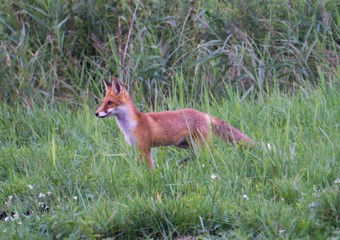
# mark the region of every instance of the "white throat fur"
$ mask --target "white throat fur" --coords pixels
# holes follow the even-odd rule
[[[115,118],[116,116],[116,121],[120,129],[124,134],[125,139],[127,143],[134,147],[136,146],[136,140],[133,134],[133,131],[137,125],[137,122],[132,118],[132,114],[127,106],[119,106],[116,110],[114,114]]]

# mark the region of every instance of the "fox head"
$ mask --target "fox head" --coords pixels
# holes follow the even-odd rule
[[[121,112],[122,108],[127,103],[129,99],[129,95],[127,91],[119,81],[117,78],[113,78],[112,84],[106,80],[104,80],[105,88],[106,92],[105,97],[102,104],[95,114],[97,117],[102,118],[117,115]]]

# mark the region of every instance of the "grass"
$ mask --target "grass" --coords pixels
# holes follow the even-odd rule
[[[278,86],[285,92],[307,86],[320,84],[319,71],[325,72],[327,82],[337,79],[339,71],[339,50],[340,22],[339,3],[333,0],[299,1],[267,1],[261,5],[256,0],[244,1],[221,1],[217,0],[184,2],[180,1],[167,2],[157,1],[148,2],[120,0],[113,3],[106,0],[88,1],[82,0],[76,1],[64,0],[56,2],[18,1],[5,1],[0,12],[0,59],[4,64],[0,65],[0,100],[10,103],[23,101],[30,105],[48,101],[53,103],[62,101],[74,104],[81,100],[80,95],[88,94],[92,98],[102,78],[112,75],[119,77],[133,90],[138,91],[142,90],[148,101],[154,101],[157,97],[154,89],[160,90],[159,95],[172,96],[170,89],[178,74],[182,74],[186,84],[186,94],[190,99],[198,100],[206,87],[215,95],[227,95],[225,86],[237,88],[243,93],[269,91]]]
[[[340,24],[339,1],[330,0],[300,1],[243,1],[198,0],[194,1],[110,1],[104,0],[18,1],[8,0],[3,2],[0,12],[0,89],[0,238],[8,239],[166,238],[197,237],[211,239],[227,238],[242,239],[314,239],[339,238],[340,227],[339,108],[339,48]],[[215,141],[212,147],[195,153],[170,147],[155,149],[156,169],[152,172],[138,162],[131,148],[127,146],[113,119],[98,120],[94,115],[103,91],[102,80],[113,75],[120,78],[128,88],[142,111],[176,109],[186,107],[194,107],[227,120],[263,145],[249,151]],[[187,157],[191,159],[187,165],[183,163]],[[270,143],[273,147],[269,150],[265,143]]]
[[[340,177],[339,155],[339,103],[338,88],[325,86],[312,90],[302,89],[297,93],[290,96],[277,93],[260,99],[248,97],[245,101],[231,90],[227,99],[212,101],[210,105],[200,104],[193,106],[228,120],[258,141],[272,144],[272,150],[264,146],[250,150],[245,150],[216,141],[210,148],[194,155],[189,151],[170,147],[153,149],[157,168],[152,172],[144,165],[138,164],[131,148],[126,144],[113,119],[100,120],[94,117],[95,105],[92,101],[75,111],[65,104],[31,108],[1,104],[0,192],[1,210],[8,215],[18,213],[18,218],[1,218],[0,235],[3,239],[52,239],[107,238],[170,238],[192,236],[204,238],[265,239],[322,239],[340,236],[340,186],[337,182]],[[170,108],[177,108],[179,103],[169,98]],[[191,159],[186,165],[180,161],[187,157]]]

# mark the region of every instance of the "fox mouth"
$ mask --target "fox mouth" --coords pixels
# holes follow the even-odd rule
[[[115,115],[115,110],[110,110],[109,108],[109,111],[103,112],[105,111],[96,112],[95,114],[98,118],[102,118],[109,117]]]
[[[99,118],[103,118],[107,117],[107,115],[103,116],[100,116],[100,115],[96,113],[96,116]]]

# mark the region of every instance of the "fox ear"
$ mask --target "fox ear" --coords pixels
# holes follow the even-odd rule
[[[112,88],[112,84],[108,81],[105,79],[104,78],[103,82],[105,86],[106,92],[107,92]]]
[[[117,95],[124,91],[124,88],[120,82],[118,78],[114,77],[113,78],[112,85],[112,89],[115,94]]]

